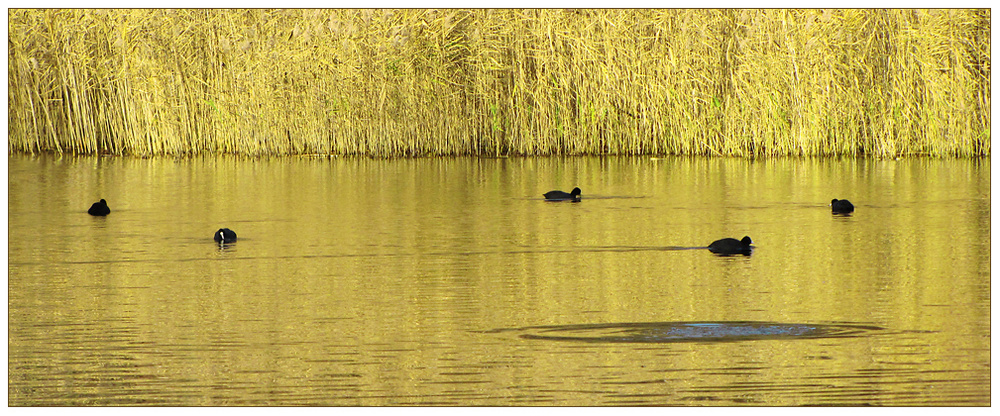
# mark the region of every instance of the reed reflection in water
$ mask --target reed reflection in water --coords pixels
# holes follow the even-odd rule
[[[755,161],[697,158],[352,159],[282,158],[254,160],[230,158],[154,159],[8,156],[9,405],[840,405],[990,405],[990,160],[906,159],[897,161],[798,159]],[[673,329],[742,322],[778,324],[789,336],[685,342],[614,342],[545,339],[553,328],[593,337],[653,325],[636,333],[656,340]],[[715,239],[751,235],[756,247],[751,256],[719,257],[702,248]],[[578,186],[584,191],[580,203],[547,203],[541,193]],[[842,337],[808,337],[805,328],[877,328]],[[850,216],[831,215],[830,199],[849,198],[857,208]],[[240,234],[238,242],[220,247],[211,236],[225,226]],[[90,217],[86,207],[104,197],[113,211],[106,217]]]

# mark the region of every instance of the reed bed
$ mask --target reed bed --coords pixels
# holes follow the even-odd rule
[[[382,157],[456,155],[683,154],[758,157],[789,155],[835,155],[888,157],[923,155],[970,157],[990,155],[990,10],[416,10],[203,10],[146,10],[10,9],[9,18],[9,151],[168,155],[219,153],[250,155],[326,154]]]

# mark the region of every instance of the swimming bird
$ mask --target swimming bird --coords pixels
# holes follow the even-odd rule
[[[217,231],[214,236],[214,241],[221,244],[232,243],[237,240],[237,236],[235,232],[227,228],[222,228]]]
[[[581,191],[579,187],[575,187],[570,193],[567,193],[562,191],[556,190],[548,192],[542,195],[548,200],[553,201],[572,200],[576,202],[580,200]]]
[[[727,238],[715,241],[710,244],[707,248],[713,253],[727,255],[732,255],[739,254],[750,255],[752,248],[751,246],[752,242],[750,236],[746,236],[739,240],[732,238]]]
[[[847,200],[843,200],[833,199],[830,205],[833,213],[850,213],[854,211],[854,207],[852,203]]]
[[[110,213],[110,209],[107,204],[105,199],[101,199],[100,201],[95,203],[89,208],[88,213],[93,216],[105,216]]]

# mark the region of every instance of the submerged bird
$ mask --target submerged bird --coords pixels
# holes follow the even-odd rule
[[[235,232],[227,228],[222,228],[217,231],[214,236],[215,242],[222,244],[235,242],[237,240],[237,236]]]
[[[555,201],[568,200],[572,200],[576,202],[580,200],[581,191],[579,187],[575,187],[569,194],[565,192],[556,190],[548,192],[542,195],[548,200]]]
[[[752,242],[750,236],[746,236],[739,240],[732,238],[727,238],[715,241],[710,244],[707,248],[713,253],[727,255],[732,255],[739,254],[750,255],[752,248],[751,246]]]
[[[843,200],[833,199],[830,205],[833,213],[850,213],[854,211],[854,207],[852,203],[847,200]]]
[[[104,199],[99,200],[101,201],[95,203],[89,208],[88,213],[93,216],[105,216],[110,213],[110,209]]]

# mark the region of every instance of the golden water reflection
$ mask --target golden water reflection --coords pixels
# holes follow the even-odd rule
[[[989,160],[918,159],[894,161],[791,159],[760,161],[696,158],[368,159],[146,159],[10,156],[8,160],[9,405],[742,405],[989,405],[990,255]],[[670,343],[573,342],[526,338],[511,329],[557,326],[731,321],[813,325],[855,325],[885,328],[861,336]],[[700,248],[717,238],[751,236],[757,248],[751,256],[718,257]],[[542,192],[582,187],[581,203],[546,203]],[[858,208],[852,216],[832,216],[827,205],[832,198],[849,198]],[[211,235],[223,226],[237,231],[240,241],[221,249]],[[98,198],[108,199],[112,215],[92,218],[85,209]]]

